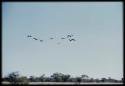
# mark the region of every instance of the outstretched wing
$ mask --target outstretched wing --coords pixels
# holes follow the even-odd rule
[[[35,40],[39,40],[37,38],[33,38]]]
[[[33,37],[30,35],[26,36],[29,37]]]
[[[74,39],[69,39],[70,43],[72,41],[77,41]]]

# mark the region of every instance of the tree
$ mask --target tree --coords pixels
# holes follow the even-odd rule
[[[88,75],[81,75],[82,78],[87,79],[89,78]]]
[[[94,78],[90,78],[89,82],[94,82]]]
[[[36,77],[34,76],[30,76],[29,79],[31,82],[35,82],[36,81]]]
[[[108,80],[106,78],[102,78],[101,80],[102,82],[106,82]]]
[[[55,72],[57,73],[52,73],[54,74],[50,76],[57,82],[63,81],[62,80],[62,78],[63,74],[61,73]]]
[[[108,77],[108,82],[112,82],[113,81],[111,77]]]
[[[82,78],[80,77],[76,77],[77,83],[78,81],[79,85],[82,80]]]
[[[71,77],[70,76],[68,73],[67,75],[63,75],[62,78],[62,79],[64,82],[69,81],[67,80]]]
[[[89,77],[86,75],[81,75],[81,78],[84,80],[82,81],[87,81]]]
[[[39,78],[42,83],[45,79],[45,74],[44,74],[39,77]]]
[[[44,82],[49,82],[54,81],[51,77],[44,77]]]
[[[13,84],[17,84],[17,78],[19,78],[19,73],[17,72],[13,72],[9,74],[8,77],[9,82],[11,82]]]
[[[95,79],[95,82],[99,83],[101,81],[98,79],[99,78]]]

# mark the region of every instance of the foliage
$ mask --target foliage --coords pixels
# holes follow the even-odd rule
[[[101,82],[105,82],[103,83],[108,82],[115,82],[115,83],[119,82],[123,82],[124,80],[124,78],[121,78],[121,80],[117,80],[110,77],[106,78],[102,77],[104,78],[98,79],[99,78],[95,79],[93,78],[89,78],[89,76],[85,75],[86,74],[79,76],[81,77],[70,77],[72,76],[68,74],[58,73],[59,72],[53,73],[50,77],[46,77],[45,74],[44,74],[39,77],[31,76],[28,78],[25,76],[19,76],[21,75],[17,72],[13,72],[9,74],[3,78],[2,77],[3,82],[10,82],[12,84],[28,84],[30,82],[75,82],[80,84],[82,82],[99,82],[97,83]]]

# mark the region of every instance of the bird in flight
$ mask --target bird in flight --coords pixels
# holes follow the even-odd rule
[[[30,35],[26,36],[29,37],[33,37]]]
[[[55,38],[51,38],[49,39],[53,39]]]
[[[59,38],[63,40],[64,39],[68,39],[70,42],[75,41],[77,41],[72,37],[75,35],[69,34],[65,37],[66,36],[62,37]],[[43,42],[45,40],[39,39],[38,38],[31,36],[33,35],[27,35],[28,38],[33,38],[35,40],[39,40],[39,42]],[[52,40],[56,38],[50,37],[49,39]],[[57,42],[58,45],[62,44],[60,43],[62,42]]]
[[[43,40],[40,40],[40,42],[43,42]]]
[[[66,39],[62,37],[61,39]]]
[[[67,35],[67,38],[74,36],[72,35]]]
[[[39,40],[37,38],[33,38],[35,40]]]
[[[77,41],[74,39],[69,39],[70,43],[72,41]]]

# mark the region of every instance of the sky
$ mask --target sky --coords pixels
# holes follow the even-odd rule
[[[73,77],[78,76],[85,74],[93,78],[111,77],[117,79],[121,79],[123,76],[123,23],[122,2],[3,2],[2,5],[2,77],[10,73],[18,70],[20,74],[28,76],[32,75],[37,76],[44,74],[47,76],[51,75],[56,72],[59,72],[72,75]],[[67,39],[60,39],[61,37],[65,37],[70,34],[74,34],[73,38],[76,40],[71,42]],[[31,34],[32,36],[43,40],[43,42],[41,42],[32,38],[26,36]],[[49,39],[52,37],[54,38],[53,40]]]

